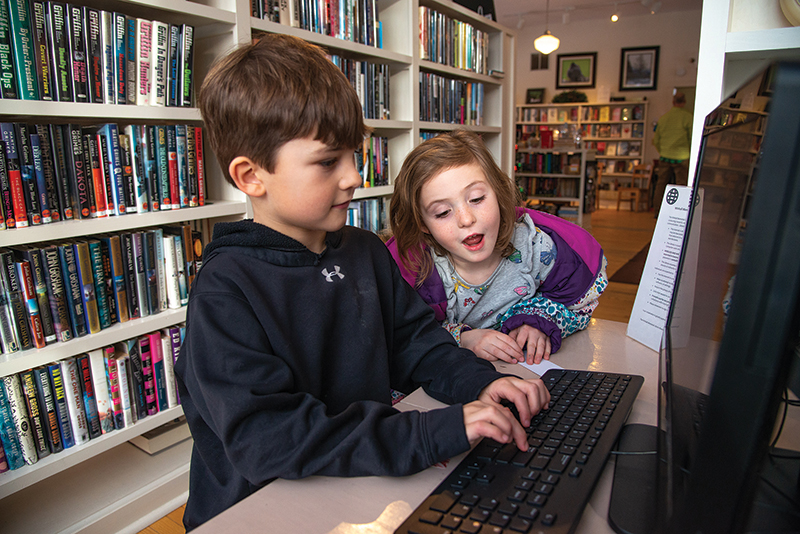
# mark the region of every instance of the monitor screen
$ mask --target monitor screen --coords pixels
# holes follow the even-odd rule
[[[792,401],[784,401],[788,385],[797,388],[798,341],[800,330],[800,162],[800,64],[775,64],[745,85],[707,116],[681,258],[661,350],[659,420],[646,439],[648,446],[634,448],[641,458],[618,455],[609,521],[618,532],[800,532],[800,438],[791,444],[794,451],[771,448],[780,414]],[[625,494],[624,487],[650,487],[643,519],[629,520],[625,507],[614,503],[614,493]],[[639,475],[626,481],[625,466],[635,465]]]

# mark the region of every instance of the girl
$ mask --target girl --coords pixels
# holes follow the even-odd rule
[[[562,338],[586,327],[600,295],[607,285],[605,257],[599,244],[581,227],[546,213],[516,207],[517,191],[513,182],[500,170],[480,137],[464,129],[440,135],[421,144],[408,155],[396,180],[389,214],[393,236],[387,243],[404,277],[434,310],[437,318],[461,346],[468,348],[483,359],[516,362],[538,363],[560,348]]]

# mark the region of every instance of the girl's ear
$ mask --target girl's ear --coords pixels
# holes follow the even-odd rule
[[[248,157],[240,156],[233,159],[229,165],[229,173],[235,184],[242,192],[251,197],[259,197],[266,194],[266,189],[263,180],[263,176],[266,171]]]

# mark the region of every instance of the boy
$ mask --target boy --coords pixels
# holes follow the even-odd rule
[[[189,497],[183,521],[189,531],[278,477],[292,479],[311,476],[409,475],[466,450],[483,436],[527,450],[526,434],[509,410],[498,404],[504,398],[514,403],[524,426],[550,399],[541,381],[504,377],[453,342],[453,338],[436,323],[429,308],[403,280],[389,252],[376,235],[344,225],[348,205],[361,180],[355,167],[354,150],[366,133],[357,96],[345,78],[317,47],[290,36],[271,35],[237,49],[213,67],[199,93],[208,140],[228,179],[250,198],[254,219],[217,225],[191,292],[184,343],[176,367],[181,401],[194,439]],[[391,388],[409,392],[421,384],[435,398],[455,405],[426,413],[397,411],[391,407]]]

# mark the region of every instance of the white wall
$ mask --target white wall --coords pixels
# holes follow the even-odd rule
[[[517,104],[524,104],[526,89],[545,87],[545,101],[550,102],[553,96],[562,91],[555,88],[557,55],[587,52],[597,52],[597,69],[595,89],[584,89],[591,103],[596,101],[599,87],[606,86],[610,91],[611,96],[624,96],[629,100],[640,100],[645,97],[649,103],[648,120],[651,124],[648,139],[652,138],[652,123],[671,108],[671,97],[673,86],[692,87],[696,85],[698,51],[700,39],[701,11],[676,12],[634,17],[626,17],[623,10],[620,20],[615,24],[608,20],[571,22],[565,25],[560,23],[560,17],[550,17],[550,31],[561,40],[560,48],[552,53],[548,70],[529,70],[534,39],[544,32],[544,19],[539,23],[527,20],[524,27],[517,31],[515,82],[515,100]],[[619,91],[620,57],[622,48],[650,46],[660,45],[659,67],[656,91]],[[657,153],[648,141],[645,154],[645,161],[658,157]],[[686,72],[679,76],[679,70]]]

